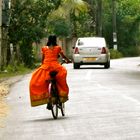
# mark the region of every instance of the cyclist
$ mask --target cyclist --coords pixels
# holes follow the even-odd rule
[[[66,79],[67,73],[67,72],[66,68],[59,63],[58,58],[60,54],[64,59],[65,59],[67,63],[70,63],[72,61],[65,56],[61,47],[57,45],[57,37],[54,35],[50,35],[46,46],[42,47],[42,64],[32,75],[32,77],[30,81],[30,92],[31,106],[36,106],[45,104],[49,102],[49,95],[48,90],[50,75],[48,74],[52,71],[56,71],[57,73],[56,77],[57,85],[58,90],[60,99],[64,102],[68,100],[68,96],[69,90]]]

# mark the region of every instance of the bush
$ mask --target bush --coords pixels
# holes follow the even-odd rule
[[[140,55],[140,51],[139,47],[133,46],[128,46],[127,48],[125,47],[126,48],[121,50],[121,51],[125,57],[132,57],[139,56]]]
[[[122,58],[123,56],[123,54],[117,50],[111,49],[110,50],[110,57],[111,59]]]
[[[30,69],[26,67],[22,64],[18,65],[15,65],[17,66],[11,65],[7,65],[9,66],[5,67],[3,71],[0,71],[0,79],[3,78],[9,77],[13,76],[22,75],[32,72],[32,69]]]
[[[10,72],[12,73],[17,71],[17,67],[13,65],[8,65],[5,69],[5,71]]]
[[[16,62],[13,64],[11,64],[7,65],[4,69],[6,70],[3,70],[9,73],[14,73],[23,72],[27,70],[29,70],[29,68],[25,67],[24,64],[16,64]]]

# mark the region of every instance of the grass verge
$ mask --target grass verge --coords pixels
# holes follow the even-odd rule
[[[28,68],[23,66],[24,65],[15,66],[17,67],[9,65],[4,69],[4,70],[0,72],[0,82],[1,80],[6,78],[6,79],[14,76],[27,74],[28,73],[33,72],[31,71],[33,70]]]

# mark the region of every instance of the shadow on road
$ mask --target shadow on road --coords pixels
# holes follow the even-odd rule
[[[61,121],[67,119],[69,117],[59,117],[56,119],[54,119],[50,117],[51,118],[43,118],[39,119],[29,120],[23,121],[26,123],[40,122],[53,121]]]
[[[106,69],[103,67],[91,67],[87,66],[89,67],[80,67],[80,69]]]

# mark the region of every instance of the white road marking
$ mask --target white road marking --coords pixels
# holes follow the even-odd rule
[[[92,71],[88,71],[84,77],[85,80],[87,80],[91,79],[92,75],[91,77],[92,73]]]
[[[140,105],[140,102],[137,100],[131,97],[126,95],[122,95],[122,97],[126,99],[139,105]]]

